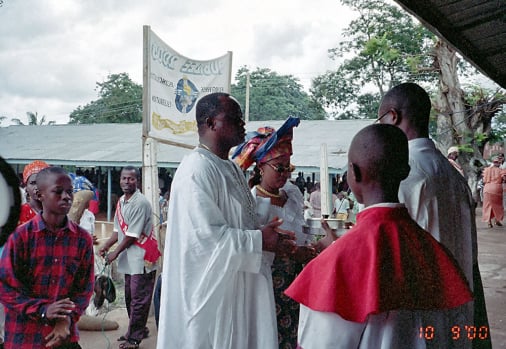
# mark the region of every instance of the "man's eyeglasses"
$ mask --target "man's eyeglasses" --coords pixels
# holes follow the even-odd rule
[[[286,167],[282,165],[275,165],[268,163],[266,164],[268,165],[277,172],[280,173],[288,172],[292,172],[295,170],[295,166],[291,165],[291,164],[287,167]]]
[[[391,112],[390,108],[389,110],[376,119],[374,123],[379,123],[381,119],[385,117],[385,116]]]

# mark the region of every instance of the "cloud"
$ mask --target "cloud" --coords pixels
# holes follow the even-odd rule
[[[85,1],[73,0],[4,0],[0,13],[0,116],[24,118],[27,111],[35,112],[59,123],[68,123],[68,115],[80,105],[84,105],[96,99],[96,82],[104,81],[108,74],[126,72],[136,83],[142,83],[142,26],[147,25],[168,44],[183,55],[196,59],[208,59],[220,56],[229,51],[233,51],[233,77],[240,66],[268,68],[281,74],[290,74],[300,78],[302,83],[308,86],[311,78],[326,71],[331,64],[326,51],[337,44],[341,29],[349,17],[336,0],[316,0],[312,1],[290,0],[244,2],[232,0],[220,0],[210,3],[199,0],[175,1],[154,0],[150,1],[124,0]]]

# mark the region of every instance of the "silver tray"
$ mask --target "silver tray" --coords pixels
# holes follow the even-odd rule
[[[325,233],[321,227],[321,218],[306,218],[306,224],[303,228],[303,233],[311,235],[325,235]],[[345,221],[334,218],[326,218],[325,220],[329,225],[330,229],[336,229],[339,236],[343,234],[346,231],[345,226]]]

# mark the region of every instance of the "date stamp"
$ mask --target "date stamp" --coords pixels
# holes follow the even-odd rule
[[[481,326],[479,327],[467,325],[461,326],[456,325],[451,327],[449,335],[450,335],[452,339],[456,341],[461,340],[467,340],[471,341],[476,340],[487,340],[489,337],[489,330],[488,326]],[[419,328],[419,338],[424,339],[429,341],[434,339],[437,334],[436,328],[432,326],[423,326]]]

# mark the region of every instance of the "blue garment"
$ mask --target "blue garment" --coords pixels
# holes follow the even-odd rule
[[[245,141],[242,144],[238,145],[232,157],[233,160],[236,157],[241,153],[244,146],[248,144],[249,140],[255,137],[271,137],[266,142],[258,147],[254,154],[254,162],[256,162],[264,157],[276,144],[278,140],[294,127],[299,125],[301,119],[289,116],[282,126],[276,131],[272,134],[265,135],[255,131],[247,133]]]
[[[92,191],[94,195],[93,196],[92,200],[98,201],[98,197],[97,193],[98,191],[90,180],[83,176],[77,176],[73,173],[69,173],[70,178],[71,177],[73,184],[73,189],[74,193],[84,190],[88,190]]]

